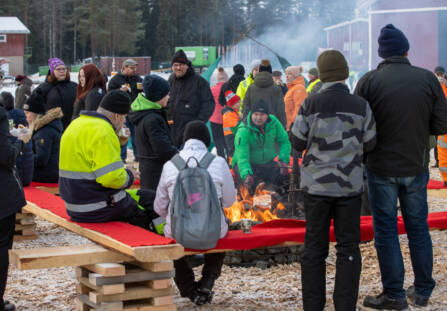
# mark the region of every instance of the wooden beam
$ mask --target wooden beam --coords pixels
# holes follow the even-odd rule
[[[126,270],[124,265],[120,264],[112,263],[98,263],[100,264],[87,265],[82,267],[94,272],[100,274],[104,276],[120,276],[125,275]]]
[[[134,257],[139,261],[146,262],[154,262],[162,260],[177,259],[184,255],[184,248],[180,244],[176,244],[157,246],[131,247],[106,235],[80,226],[76,223],[67,220],[55,214],[48,210],[39,207],[31,202],[30,202],[22,209],[25,211],[33,214],[67,229],[106,247],[110,248],[127,255]]]
[[[10,262],[16,267],[21,270],[62,267],[88,265],[107,262],[112,263],[126,262],[133,259],[132,258],[115,251],[106,249],[98,245],[86,245],[84,246],[58,247],[50,248],[22,249],[16,249],[10,250]]]
[[[212,249],[203,252],[199,251],[184,251],[185,256],[188,255],[200,254],[211,253],[215,253],[228,252],[239,251],[236,249]],[[263,249],[271,247],[273,248],[280,247],[287,247],[301,245],[305,244],[302,242],[297,242],[292,241],[288,242],[284,242],[280,244],[274,245],[267,247],[262,247],[257,249]]]
[[[89,294],[89,300],[94,303],[97,304],[104,302],[125,301],[138,300],[157,297],[171,296],[175,294],[175,291],[173,287],[168,288],[164,289],[159,289],[155,290],[147,287],[132,287],[126,289],[124,293],[117,294],[111,295],[105,295],[92,291]],[[168,302],[164,304],[170,304]]]
[[[126,275],[122,276],[110,277],[106,277],[96,273],[90,273],[88,278],[90,283],[96,286],[105,285],[126,283],[143,282],[153,280],[161,280],[171,278],[175,276],[175,271],[155,272],[145,271],[141,269],[129,269],[126,271]]]
[[[123,303],[122,301],[118,302],[108,302],[97,304],[94,303],[89,300],[89,296],[87,295],[82,295],[82,294],[77,296],[77,299],[81,302],[88,305],[93,308],[97,311],[112,311],[123,310]]]
[[[163,260],[165,261],[155,262],[132,262],[132,264],[144,269],[145,270],[155,272],[169,271],[174,269],[173,261],[169,260]]]

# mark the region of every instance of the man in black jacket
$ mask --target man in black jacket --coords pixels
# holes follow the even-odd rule
[[[120,89],[123,91],[128,93],[130,97],[132,102],[136,99],[139,93],[143,91],[142,84],[143,80],[137,73],[137,67],[138,63],[132,59],[128,59],[123,62],[121,72],[112,77],[108,85],[109,90]],[[137,155],[137,149],[135,139],[135,130],[133,125],[126,116],[126,125],[129,129],[131,134],[130,140],[131,139],[132,148],[134,152],[135,159],[138,160]],[[121,157],[125,163],[127,156],[127,145],[121,147]]]
[[[13,238],[15,227],[15,215],[26,203],[22,186],[15,164],[17,156],[24,150],[25,144],[31,139],[31,131],[24,132],[12,143],[11,137],[9,132],[10,128],[6,110],[0,106],[0,178],[1,184],[0,196],[2,199],[0,206],[0,310],[9,311],[14,311],[16,307],[12,304],[3,300],[7,279],[8,268],[9,264],[8,255],[8,250],[12,248]]]
[[[183,50],[178,50],[174,55],[172,62],[172,67],[173,73],[169,78],[169,82],[171,87],[170,96],[168,103],[168,116],[173,120],[173,129],[172,133],[174,144],[179,148],[183,143],[183,135],[186,124],[194,120],[200,120],[207,123],[213,112],[215,103],[208,83],[205,79],[195,72],[191,64]]]
[[[408,306],[406,296],[418,306],[426,306],[436,282],[432,279],[433,257],[432,244],[427,223],[428,206],[426,186],[429,177],[429,173],[426,159],[429,135],[441,135],[447,133],[447,103],[442,92],[441,87],[434,74],[427,70],[412,66],[408,59],[409,42],[400,30],[389,24],[382,29],[379,38],[379,54],[384,60],[379,64],[377,69],[369,72],[360,80],[354,94],[364,97],[370,104],[377,124],[377,146],[367,157],[367,170],[370,206],[373,213],[376,248],[382,277],[383,293],[378,296],[367,296],[364,301],[364,306],[376,309],[404,310]],[[408,237],[413,270],[415,277],[414,284],[406,292],[403,288],[404,278],[404,267],[399,243],[397,227],[397,201],[398,197]]]

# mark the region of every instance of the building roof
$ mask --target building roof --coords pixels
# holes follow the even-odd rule
[[[325,31],[327,31],[341,27],[343,27],[351,24],[364,22],[368,23],[369,22],[368,19],[360,18],[358,18],[353,20],[344,22],[334,25],[324,28]]]
[[[30,34],[30,32],[28,28],[16,17],[0,17],[0,34]]]

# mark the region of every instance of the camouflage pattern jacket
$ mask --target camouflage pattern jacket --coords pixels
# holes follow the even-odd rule
[[[333,197],[346,197],[358,195],[363,192],[363,155],[374,148],[376,141],[376,127],[374,117],[367,101],[357,96],[351,95],[347,86],[342,83],[325,83],[319,93],[307,98],[302,104],[292,129],[291,141],[293,147],[299,151],[306,150],[301,169],[301,188],[309,194]]]

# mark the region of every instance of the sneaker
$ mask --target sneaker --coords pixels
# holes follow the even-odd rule
[[[411,286],[407,289],[406,294],[406,295],[411,301],[414,305],[419,307],[423,307],[427,306],[429,298],[429,297],[422,296],[417,294],[415,290],[415,286]]]
[[[383,310],[381,309],[388,310],[407,310],[408,306],[408,304],[405,298],[401,299],[393,299],[389,297],[384,293],[379,294],[381,295],[375,296],[366,296],[362,304],[366,307],[374,309]]]

